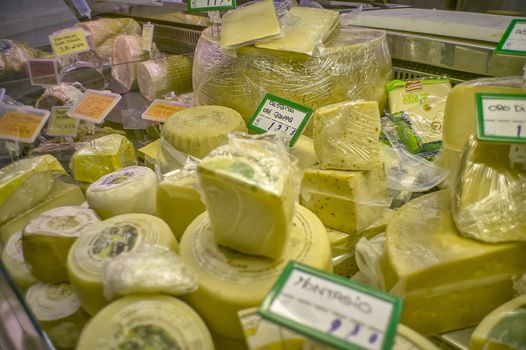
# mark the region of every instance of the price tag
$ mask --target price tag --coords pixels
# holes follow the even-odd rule
[[[308,122],[313,113],[312,109],[270,94],[266,94],[255,113],[248,124],[248,128],[260,133],[267,132],[282,132],[287,134],[291,139],[289,145],[292,147]]]
[[[478,128],[478,138],[481,140],[514,143],[526,143],[526,94],[508,94],[486,93],[476,93],[475,95],[477,106]]]
[[[326,273],[295,262],[290,262],[263,302],[259,312],[262,317],[328,345],[341,349],[387,350],[392,348],[402,310],[403,299],[379,291],[336,275]]]
[[[158,122],[164,122],[175,113],[190,107],[191,106],[178,102],[156,99],[147,109],[142,115],[142,119]]]
[[[102,122],[121,99],[121,95],[102,91],[88,89],[83,95],[68,112],[69,116],[90,122],[97,124]]]
[[[504,35],[498,45],[495,51],[498,53],[503,53],[517,55],[526,55],[526,19],[513,19],[507,29]]]
[[[80,119],[73,118],[68,115],[69,107],[61,107],[55,106],[51,108],[51,116],[47,126],[46,133],[51,136],[75,137],[77,135]]]
[[[144,25],[143,23],[142,36],[142,49],[145,51],[151,52],[153,40],[154,30],[154,25],[150,23],[145,23]]]
[[[188,0],[188,12],[203,12],[221,10],[225,10],[232,9],[236,8],[236,0]]]
[[[43,86],[51,86],[59,84],[58,74],[57,63],[56,59],[31,59],[27,61],[28,72],[30,79],[32,85]]]
[[[2,104],[4,96],[5,96],[5,92],[6,92],[5,88],[0,88],[0,104]]]
[[[27,107],[7,106],[3,106],[0,119],[0,138],[13,141],[32,143],[40,132],[49,116],[49,111]]]
[[[83,29],[79,28],[79,29],[64,31],[48,36],[54,53],[57,57],[68,55],[89,51],[89,46]]]

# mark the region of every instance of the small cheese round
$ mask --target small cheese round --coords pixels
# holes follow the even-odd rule
[[[22,232],[16,232],[11,236],[2,252],[1,260],[10,276],[21,289],[26,290],[37,281],[31,273],[25,263],[22,246]]]
[[[122,214],[135,213],[140,213],[154,215],[156,214],[156,199],[157,177],[153,170],[149,168],[141,166],[130,166],[116,171],[104,176],[89,186],[86,193],[86,197],[89,205],[103,219]]]

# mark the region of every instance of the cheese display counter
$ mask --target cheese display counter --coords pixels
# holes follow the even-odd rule
[[[268,316],[265,307],[294,262],[332,280],[368,293],[366,299],[398,300],[403,305],[389,332],[380,333],[381,324],[397,312],[379,315],[373,328],[360,318],[338,349],[365,349],[352,341],[363,329],[374,330],[366,349],[425,350],[525,349],[526,213],[526,148],[524,140],[526,88],[523,77],[524,56],[494,52],[514,17],[404,8],[359,10],[322,5],[264,0],[242,4],[221,14],[188,12],[184,5],[171,2],[137,2],[99,1],[80,22],[49,34],[49,47],[0,37],[0,349],[332,349],[334,345],[307,328],[295,329]],[[300,278],[298,283],[315,293],[302,295],[306,310],[327,295],[359,310],[366,303]],[[359,317],[344,307],[323,333],[335,333],[344,318]],[[323,322],[311,314],[312,323]]]

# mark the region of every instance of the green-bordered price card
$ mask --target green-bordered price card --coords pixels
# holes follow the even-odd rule
[[[188,12],[205,12],[210,11],[227,10],[236,8],[236,0],[188,0]]]
[[[51,114],[46,131],[47,135],[53,136],[74,137],[77,136],[80,119],[73,118],[68,115],[69,107],[55,106],[51,108]]]
[[[402,299],[357,283],[336,275],[320,271],[296,262],[290,262],[274,286],[264,300],[259,310],[259,314],[264,318],[286,327],[325,344],[341,349],[372,350],[387,350],[392,348],[395,339],[403,305]]]
[[[526,19],[513,19],[507,29],[504,35],[501,40],[498,44],[496,50],[497,53],[503,53],[517,55],[526,55]]]
[[[292,147],[303,131],[313,113],[312,109],[270,94],[266,94],[255,113],[248,124],[248,128],[259,133],[270,132],[280,132],[284,133],[291,138],[289,145]]]
[[[513,143],[526,143],[526,94],[509,94],[487,93],[476,93],[475,96],[477,107],[478,133],[478,139],[485,141],[493,141]]]

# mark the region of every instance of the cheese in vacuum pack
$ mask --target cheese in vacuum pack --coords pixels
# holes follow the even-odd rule
[[[81,331],[90,318],[88,314],[81,308],[80,303],[77,297],[69,284],[65,283],[53,284],[38,282],[29,288],[26,294],[26,300],[28,305],[38,321],[43,330],[45,330],[53,342],[53,345],[59,349],[73,349],[76,347]]]
[[[289,156],[285,142],[279,137],[267,134],[252,136],[244,134],[231,134],[229,143],[216,149],[203,159],[198,166],[198,181],[201,194],[206,206],[217,243],[246,254],[260,255],[275,259],[280,258],[287,241],[298,196],[301,175],[293,158]]]
[[[234,338],[242,339],[243,335],[239,322],[237,314],[239,310],[258,306],[262,301],[289,261],[294,260],[328,272],[332,271],[330,248],[325,228],[314,214],[301,206],[297,206],[289,238],[282,256],[277,260],[247,255],[219,246],[215,240],[208,216],[205,212],[195,219],[184,234],[181,243],[180,256],[186,264],[197,272],[199,283],[199,287],[197,291],[183,297],[203,318],[212,331]]]
[[[128,91],[133,89],[137,89],[137,67],[139,62],[149,58],[149,52],[142,49],[142,37],[135,35],[120,35],[115,38],[113,45],[111,73],[113,78],[121,84]]]
[[[17,232],[10,237],[2,251],[1,260],[3,264],[10,276],[21,289],[26,290],[33,284],[37,282],[35,278],[31,273],[25,263],[22,246],[22,232]]]
[[[93,183],[103,176],[126,166],[136,165],[136,157],[133,145],[125,136],[114,134],[105,136],[94,139],[74,153],[71,160],[73,173],[75,180],[88,183]]]
[[[221,34],[221,47],[225,49],[229,49],[252,44],[259,40],[270,39],[280,35],[281,31],[280,25],[272,0],[263,0],[263,1],[233,10],[225,14],[222,19]]]
[[[181,169],[168,174],[164,178],[159,184],[157,192],[157,215],[167,223],[178,240],[180,240],[185,230],[195,218],[206,210],[205,206],[201,200],[199,194],[195,188],[197,181],[197,173],[191,170]]]
[[[22,159],[12,163],[0,169],[0,224],[32,208],[45,200],[55,185],[60,179],[61,175],[66,175],[65,170],[57,159],[50,155],[45,155],[32,158]]]
[[[69,250],[71,246],[79,236],[81,231],[93,224],[98,223],[100,220],[93,210],[80,206],[67,206],[49,210],[29,222],[25,227],[22,234],[22,245],[26,264],[37,279],[41,281],[51,283],[68,282],[68,277],[66,263]]]
[[[90,207],[103,219],[122,214],[139,213],[154,215],[156,214],[156,200],[157,178],[156,174],[150,168],[139,166],[130,166],[118,170],[104,176],[89,186],[86,192],[87,201]]]
[[[102,350],[135,348],[137,346],[148,349],[178,349],[213,350],[214,348],[210,333],[202,320],[196,312],[183,302],[171,296],[155,295],[139,295],[127,297],[114,301],[99,312],[82,331],[77,350],[88,350],[97,349]]]
[[[513,144],[478,141],[475,137],[471,136],[461,159],[459,170],[452,193],[452,208],[453,216],[457,229],[464,235],[471,238],[486,242],[526,241],[526,169],[522,169],[522,165],[512,166],[509,155],[519,146]]]
[[[471,350],[496,349],[508,350],[517,349],[523,350],[526,345],[526,295],[522,295],[500,306],[487,315],[480,323],[472,334],[469,346]]]
[[[93,315],[108,303],[103,294],[102,276],[104,263],[109,259],[124,252],[128,252],[145,245],[162,245],[177,251],[178,245],[177,240],[167,225],[159,218],[145,214],[126,214],[113,217],[85,229],[69,251],[67,265],[69,278],[73,288],[79,297],[82,307]]]
[[[483,243],[461,236],[455,227],[450,208],[450,195],[448,191],[440,191],[423,196],[413,200],[398,210],[388,223],[386,231],[385,252],[380,260],[380,268],[383,278],[383,287],[392,293],[404,297],[404,308],[401,321],[408,326],[425,335],[435,334],[471,326],[476,324],[489,312],[512,297],[513,293],[511,276],[526,271],[526,261],[524,257],[526,250],[526,244],[521,243],[501,244],[491,244]]]
[[[313,125],[313,140],[316,154],[322,168],[327,169],[358,170],[369,170],[382,164],[381,147],[379,139],[381,127],[380,122],[380,116],[377,102],[345,102],[319,108],[315,111]]]
[[[79,186],[65,182],[58,181],[49,193],[47,197],[44,201],[19,215],[11,219],[0,226],[0,241],[6,243],[11,235],[17,232],[21,232],[26,225],[33,219],[39,216],[43,213],[51,209],[64,206],[75,205],[80,205],[85,202],[85,198]]]

